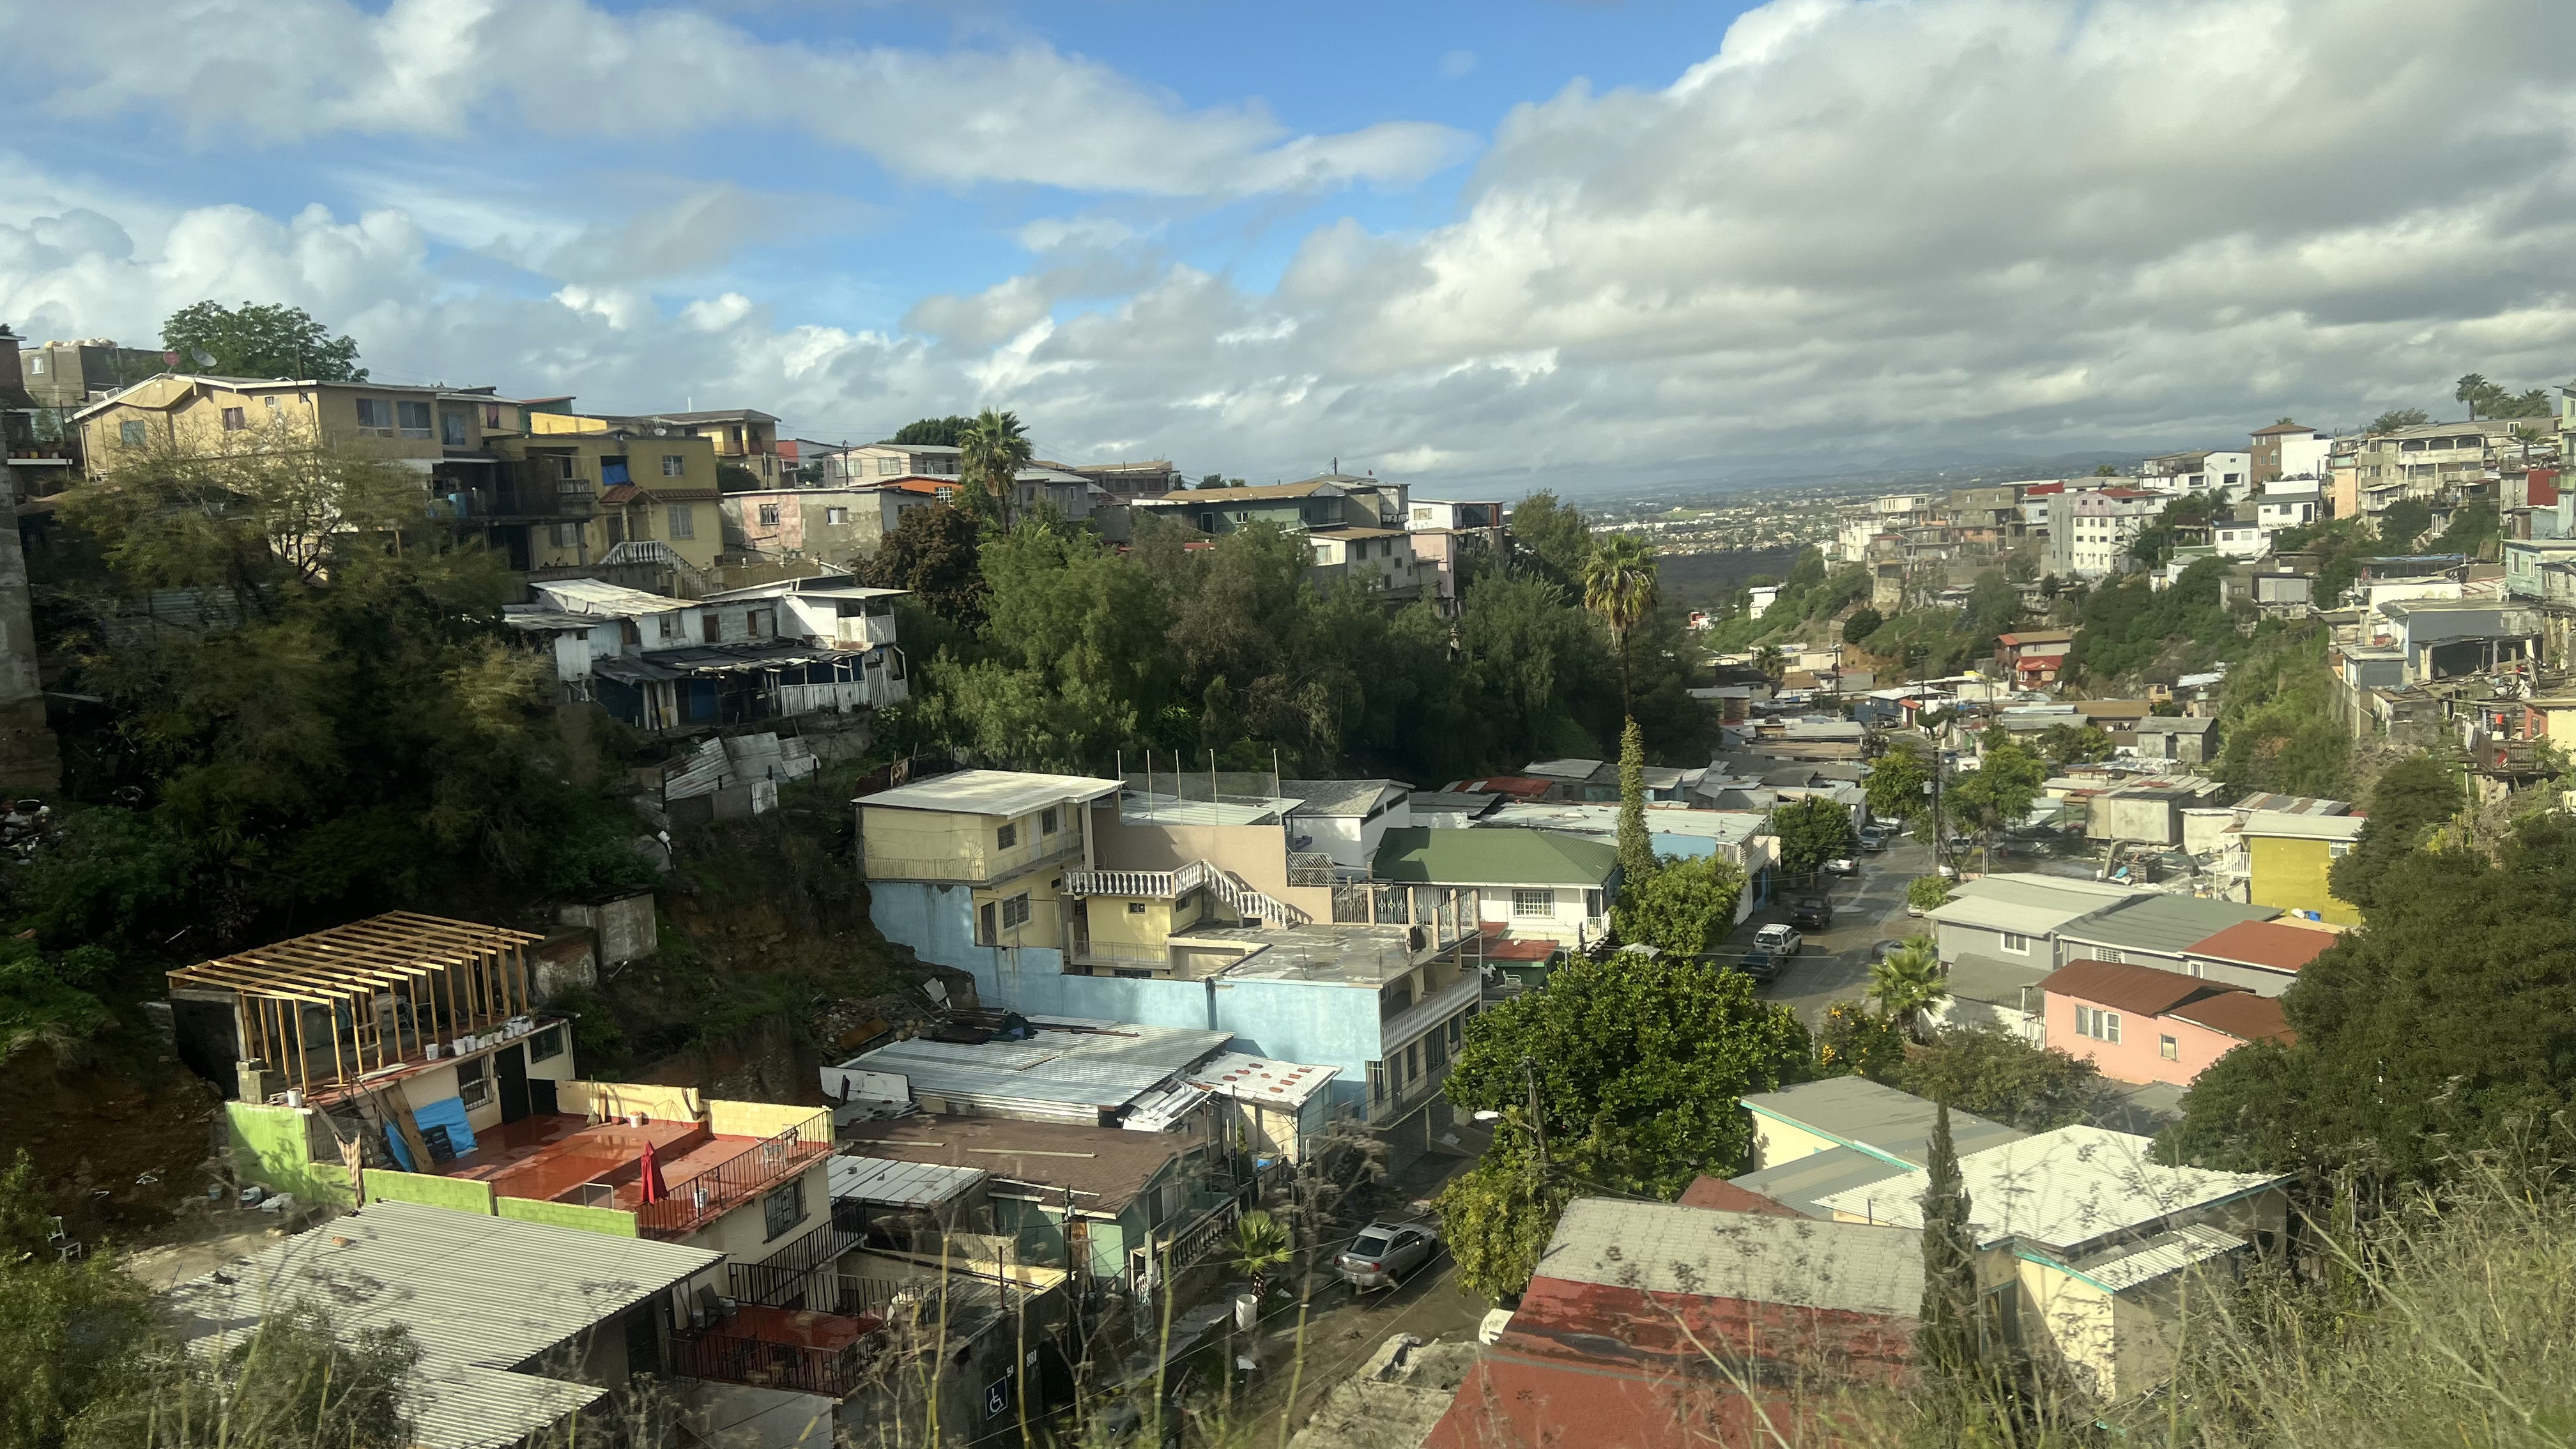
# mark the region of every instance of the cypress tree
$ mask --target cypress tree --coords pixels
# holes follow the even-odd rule
[[[1651,840],[1645,824],[1642,732],[1632,716],[1626,721],[1621,740],[1620,775],[1620,809],[1618,819],[1616,850],[1623,877],[1622,895],[1634,894],[1654,872],[1656,863]]]
[[[1928,1378],[1962,1383],[1976,1373],[1978,1292],[1975,1274],[1975,1237],[1970,1222],[1970,1199],[1960,1172],[1946,1100],[1938,1102],[1927,1170],[1928,1183],[1921,1199],[1923,1291],[1916,1342],[1916,1358]]]

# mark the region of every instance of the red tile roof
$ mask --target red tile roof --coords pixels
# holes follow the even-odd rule
[[[1802,1216],[1797,1210],[1760,1194],[1714,1177],[1701,1175],[1693,1181],[1678,1200],[1681,1205],[1723,1211],[1761,1213],[1793,1217]]]
[[[2337,933],[2267,922],[2244,922],[2229,927],[2187,949],[2186,955],[2295,973],[2340,940]]]
[[[2186,1004],[2169,1013],[2175,1018],[2215,1030],[2243,1041],[2272,1040],[2287,1044],[2296,1041],[2296,1032],[2288,1026],[2280,1001],[2245,991],[2228,991]]]
[[[633,484],[618,484],[604,489],[599,496],[598,500],[600,504],[608,506],[618,506],[633,502],[640,496],[641,490]]]
[[[2071,962],[2038,983],[2043,991],[2141,1016],[2162,1016],[2185,1003],[2215,993],[2244,993],[2244,989],[2151,967],[2087,959]]]

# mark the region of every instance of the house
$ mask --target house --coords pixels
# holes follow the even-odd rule
[[[1926,1014],[1935,1026],[1995,1026],[2033,1045],[2040,1045],[2044,1035],[2039,984],[2049,973],[2049,965],[2036,961],[2008,961],[1983,955],[1963,955],[1945,966],[1946,997]]]
[[[1412,600],[1424,597],[1425,573],[1416,566],[1414,535],[1404,529],[1361,526],[1310,528],[1304,533],[1315,560],[1306,576],[1319,588],[1328,590],[1346,581],[1357,584],[1366,591],[1395,600]]]
[[[420,1357],[405,1381],[402,1408],[419,1449],[479,1449],[491,1445],[573,1440],[581,1417],[635,1377],[690,1373],[712,1331],[673,1306],[715,1300],[726,1288],[723,1252],[648,1239],[619,1238],[546,1222],[506,1219],[394,1199],[260,1248],[244,1261],[174,1288],[166,1303],[176,1337],[210,1359],[249,1339],[272,1312],[299,1301],[328,1305],[330,1331],[345,1344],[377,1331],[402,1330]]]
[[[2324,478],[2334,441],[2331,433],[2285,420],[2251,434],[2250,463],[2252,486],[2269,491],[2270,484],[2286,478]]]
[[[2141,758],[2191,764],[2209,763],[2216,759],[2217,718],[2213,717],[2154,716],[2138,721],[2134,727],[2137,753]]]
[[[2269,921],[2281,913],[2274,907],[2173,895],[2143,893],[2060,924],[2055,930],[2055,963],[2060,967],[2082,959],[2145,965],[2178,972],[2183,970],[2187,952],[2197,943],[2230,926],[2249,921]]]
[[[705,439],[720,467],[740,470],[731,476],[746,490],[773,489],[792,485],[791,469],[781,464],[777,433],[778,418],[755,409],[727,409],[632,415],[593,415],[576,413],[567,406],[528,412],[525,419],[528,433],[554,442],[568,436],[621,433],[659,443],[683,439]]]
[[[1575,801],[1616,801],[1620,798],[1619,767],[1616,761],[1569,758],[1532,762],[1521,771],[1524,776],[1549,781],[1552,788],[1548,798]]]
[[[2086,803],[2086,832],[2088,839],[2175,847],[2182,842],[2185,812],[2207,805],[2223,787],[2215,782],[2198,776],[2153,776],[2123,782],[2092,793]]]
[[[1775,889],[1780,853],[1779,840],[1767,832],[1768,816],[1757,812],[1708,810],[1681,805],[1652,804],[1644,815],[1651,845],[1657,856],[1684,859],[1715,856],[1737,867],[1746,885],[1737,902],[1736,921],[1738,925],[1770,900]],[[1477,828],[1542,830],[1580,836],[1616,846],[1620,807],[1608,804],[1514,803],[1495,807],[1473,822]]]
[[[1032,948],[1061,953],[1069,937],[1065,899],[1059,882],[1066,869],[1089,869],[1094,865],[1089,802],[1118,793],[1116,780],[968,769],[858,798],[860,868],[870,884],[872,918],[893,938],[941,965],[988,959],[990,951]]]
[[[2491,598],[2418,599],[2387,603],[2378,611],[2388,620],[2393,644],[2406,659],[2406,683],[2412,684],[2465,675],[2489,675],[2531,670],[2539,666],[2542,623],[2538,609]]]
[[[2001,664],[2011,678],[2024,686],[2045,686],[2055,683],[2072,645],[2073,631],[2061,629],[2019,630],[1997,636]]]
[[[946,502],[938,493],[954,486],[924,479],[900,479],[869,486],[748,491],[724,494],[719,501],[726,549],[778,560],[812,560],[843,569],[873,557],[887,535],[899,527],[902,514]]]
[[[212,453],[229,445],[251,445],[274,430],[412,467],[425,474],[452,449],[479,450],[481,435],[464,405],[450,407],[455,423],[442,423],[439,387],[235,377],[189,372],[159,372],[79,408],[71,415],[92,478],[108,477],[129,458],[155,446]]]
[[[549,651],[566,702],[592,701],[626,724],[649,731],[667,731],[879,708],[909,698],[904,656],[892,641],[892,614],[867,615],[871,600],[799,595],[786,586],[770,586],[692,601],[647,593],[594,579],[566,579],[534,583],[532,604],[506,606],[502,621],[533,646]],[[882,633],[885,643],[841,645],[840,639],[864,640]],[[836,615],[843,602],[861,610],[846,621]],[[833,629],[816,631],[827,609]]]
[[[1509,560],[1508,509],[1499,501],[1467,502],[1416,497],[1408,501],[1405,526],[1411,534],[1416,564],[1436,583],[1437,597],[1445,611],[1453,612],[1458,604],[1461,579],[1471,560],[1480,559],[1498,565]]]
[[[2328,882],[2332,862],[2348,854],[2366,822],[2359,816],[2300,814],[2264,809],[2249,810],[2230,832],[2243,846],[2249,903],[2272,907],[2336,925],[2347,926],[2360,924],[2359,908],[2332,896]]]
[[[1936,1109],[1930,1101],[1859,1077],[1840,1077],[1808,1082],[1742,1099],[1754,1130],[1750,1170],[1730,1180],[1732,1186],[1813,1218],[1832,1217],[1819,1201],[1844,1190],[1887,1179],[1928,1163]],[[2025,1137],[2021,1131],[1965,1112],[1951,1113],[1954,1148],[1962,1155]]]
[[[953,479],[962,476],[962,449],[951,445],[906,444],[887,441],[851,447],[838,458],[838,480],[854,486],[900,478]]]
[[[2124,886],[2031,874],[2003,873],[1958,883],[1951,900],[1927,912],[1941,961],[1954,967],[1973,958],[2006,966],[2040,967],[2039,976],[2056,967],[2054,935],[2063,926],[2114,904],[2147,894]]]
[[[1354,499],[1351,489],[1325,478],[1290,484],[1190,490],[1133,502],[1138,514],[1165,518],[1209,535],[1230,532],[1257,522],[1270,524],[1291,532],[1352,526],[1375,528],[1383,525],[1373,499]]]
[[[2062,578],[2093,578],[2128,572],[2136,564],[2129,551],[2133,540],[2149,526],[2171,500],[2162,494],[2137,488],[2111,486],[2068,489],[2049,497],[2047,510],[2049,559],[2048,570]]]
[[[1616,847],[1592,839],[1546,830],[1409,827],[1387,831],[1371,866],[1373,879],[1391,884],[1445,887],[1473,893],[1474,920],[1505,927],[1515,936],[1552,939],[1579,946],[1602,932],[1619,884]]]
[[[1290,822],[1292,851],[1321,851],[1337,866],[1364,871],[1372,861],[1387,829],[1411,826],[1413,786],[1386,778],[1361,780],[1284,780],[1276,782],[1279,793],[1297,801]]]
[[[2046,1044],[2093,1063],[2111,1080],[2189,1086],[2209,1065],[2248,1040],[2293,1041],[2277,998],[2258,995],[2247,988],[2150,966],[2076,959],[2044,979]]]
[[[668,592],[702,588],[724,542],[715,445],[708,439],[618,427],[575,432],[490,435],[484,444],[492,466],[463,507],[466,518],[486,518],[495,547],[538,580],[559,579],[625,567],[641,570]]]
[[[23,389],[34,407],[62,415],[176,366],[176,357],[161,350],[125,347],[107,338],[72,341],[51,340],[26,344],[19,352],[18,373]]]
[[[2279,997],[2296,981],[2299,971],[2339,940],[2340,933],[2274,921],[2252,921],[2235,924],[2191,946],[2185,953],[2185,968],[2194,976],[2247,988],[2265,997]]]
[[[1207,1095],[1182,1083],[1182,1074],[1222,1051],[1231,1033],[1119,1023],[1024,1023],[991,1035],[964,1022],[951,1022],[929,1035],[907,1038],[860,1054],[821,1073],[825,1095],[843,1101],[856,1089],[875,1097],[897,1082],[906,1099],[930,1113],[1161,1131],[1192,1122],[1210,1105]]]
[[[2210,526],[2211,545],[2217,555],[2233,560],[2244,561],[2258,559],[2270,552],[2274,532],[2255,521],[2243,519],[2215,519]]]
[[[1915,1330],[1924,1292],[1920,1231],[1669,1204],[1581,1198],[1567,1205],[1503,1334],[1474,1365],[1425,1443],[1426,1449],[1522,1449],[1557,1443],[1615,1446],[1808,1442],[1840,1389],[1895,1389],[1912,1383]],[[1999,1252],[1979,1255],[1979,1277],[2011,1282],[2012,1260]]]
[[[2025,1353],[2050,1356],[2082,1387],[2106,1402],[2132,1399],[2168,1381],[2178,1351],[2185,1277],[2228,1272],[2253,1253],[2271,1254],[2286,1228],[2288,1178],[2159,1165],[2148,1137],[2074,1125],[1959,1155],[1977,1248],[2008,1253],[2015,1280],[1990,1312]],[[1819,1202],[1839,1222],[1921,1228],[1925,1171],[1911,1168],[1879,1181],[1844,1189]]]
[[[2269,488],[2254,502],[2256,527],[2277,532],[2311,523],[2321,516],[2323,507],[2319,490],[2311,487],[2298,489]]]

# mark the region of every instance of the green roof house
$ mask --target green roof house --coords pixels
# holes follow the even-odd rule
[[[1380,883],[1445,885],[1476,892],[1478,921],[1518,938],[1553,940],[1580,946],[1605,929],[1607,911],[1620,883],[1616,852],[1610,845],[1566,833],[1517,827],[1405,827],[1386,830],[1373,860],[1372,874]]]

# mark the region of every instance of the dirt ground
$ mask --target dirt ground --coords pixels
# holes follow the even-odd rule
[[[118,1069],[101,1066],[58,1068],[49,1054],[39,1049],[0,1067],[0,1152],[25,1151],[35,1165],[40,1187],[75,1238],[139,1243],[165,1236],[183,1215],[201,1206],[213,1177],[210,1165],[219,1094],[175,1061]]]

